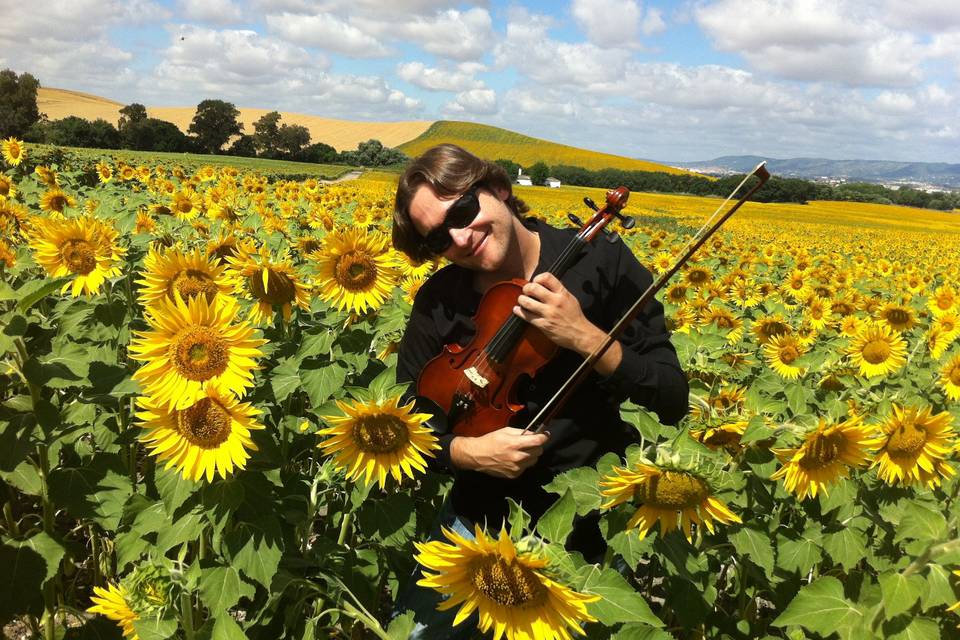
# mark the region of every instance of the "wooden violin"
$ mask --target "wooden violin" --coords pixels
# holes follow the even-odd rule
[[[481,436],[514,423],[515,417],[525,406],[517,400],[518,383],[523,376],[533,377],[558,352],[558,347],[538,329],[513,313],[527,280],[516,278],[495,284],[483,295],[474,318],[476,333],[467,345],[447,344],[441,353],[427,363],[418,378],[416,394],[435,403],[444,413],[453,433],[462,436]],[[550,267],[548,272],[560,279],[579,257],[584,247],[594,239],[615,216],[628,229],[634,225],[634,220],[619,213],[629,198],[629,191],[625,186],[607,192],[606,205],[600,210],[588,199],[584,200],[596,213],[584,224],[571,215],[570,219],[582,227]]]

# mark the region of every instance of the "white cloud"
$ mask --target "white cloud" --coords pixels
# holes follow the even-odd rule
[[[916,107],[916,101],[908,95],[901,92],[883,91],[875,98],[875,104],[878,110],[883,113],[896,115],[903,114],[910,114]]]
[[[430,91],[463,91],[482,88],[484,84],[473,77],[472,73],[448,69],[427,67],[421,62],[400,63],[397,68],[397,73],[400,78],[417,86]]]
[[[878,19],[877,8],[854,0],[799,0],[792,2],[771,3],[760,0],[720,0],[710,4],[698,5],[694,12],[698,23],[721,50],[740,53],[753,68],[795,80],[838,82],[852,86],[891,86],[916,84],[922,77],[920,65],[926,55],[923,46],[913,34],[892,29]]]
[[[179,11],[178,17],[193,21],[222,25],[239,23],[243,21],[243,11],[231,0],[178,0]]]
[[[497,109],[496,93],[490,89],[474,89],[462,92],[457,95],[454,100],[445,105],[444,110],[449,113],[461,116],[465,116],[488,115],[496,113]]]
[[[638,0],[572,0],[571,13],[578,24],[592,43],[601,47],[631,47],[639,44],[638,36],[642,11]]]
[[[666,24],[662,16],[662,11],[657,8],[649,8],[646,12],[641,25],[641,30],[643,34],[648,36],[652,35],[656,35],[666,30]]]
[[[375,37],[347,22],[327,13],[319,13],[312,15],[302,15],[286,13],[266,15],[266,23],[272,32],[299,45],[319,48],[344,54],[353,57],[363,58],[384,57],[391,52]]]
[[[396,38],[405,40],[409,44],[440,57],[460,61],[477,61],[489,50],[494,40],[492,20],[488,10],[481,8],[473,8],[466,11],[449,9],[426,16],[417,15],[400,17],[392,20],[385,20],[380,17],[356,17],[355,24],[368,33],[375,34],[382,38]]]
[[[954,30],[960,27],[960,12],[955,3],[948,0],[887,0],[876,14],[883,17],[886,23],[894,28],[912,28],[935,32]]]

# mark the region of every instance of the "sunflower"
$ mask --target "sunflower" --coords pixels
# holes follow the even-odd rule
[[[110,619],[116,621],[121,628],[124,636],[127,640],[139,640],[133,623],[141,617],[133,610],[128,602],[129,594],[124,586],[117,584],[109,584],[107,588],[95,586],[93,588],[95,594],[91,599],[94,605],[85,610],[89,613],[98,613],[104,615]]]
[[[678,283],[668,288],[664,296],[665,300],[676,305],[682,305],[687,299],[687,295],[688,289],[686,285]]]
[[[310,310],[310,294],[285,253],[274,261],[266,247],[260,247],[259,252],[243,250],[236,255],[227,258],[231,274],[236,278],[236,289],[238,294],[247,293],[257,302],[250,311],[250,319],[258,325],[273,318],[274,306],[280,306],[284,322],[290,322],[293,304],[305,311]]]
[[[817,296],[813,296],[808,299],[806,305],[805,316],[811,327],[817,331],[824,329],[831,320],[830,315],[831,311],[830,309],[829,300]]]
[[[254,417],[261,412],[248,403],[242,403],[231,394],[221,391],[215,382],[204,386],[202,397],[187,408],[171,410],[147,395],[139,397],[138,403],[141,410],[136,415],[142,421],[140,426],[147,431],[138,438],[161,461],[167,460],[166,468],[175,467],[185,479],[199,481],[204,475],[209,483],[217,473],[221,478],[227,478],[236,468],[244,469],[249,456],[248,449],[258,450],[251,438],[251,431],[265,428]]]
[[[173,300],[175,290],[186,300],[196,295],[204,294],[209,302],[216,294],[229,295],[233,288],[224,273],[225,267],[216,264],[214,260],[205,256],[199,248],[186,253],[175,247],[162,252],[152,247],[144,260],[143,279],[136,282],[140,285],[139,301],[141,305],[148,306],[165,297]]]
[[[799,302],[807,299],[811,292],[811,287],[808,281],[808,274],[801,270],[796,269],[792,271],[783,287],[785,293],[796,301]]]
[[[0,267],[11,269],[16,265],[16,254],[11,245],[4,240],[0,239]]]
[[[200,213],[200,209],[202,205],[202,198],[196,191],[189,189],[184,189],[173,194],[170,209],[177,218],[183,220],[188,220],[194,218]]]
[[[587,612],[586,605],[599,600],[599,596],[581,594],[550,578],[547,573],[548,561],[543,555],[531,552],[519,552],[503,527],[497,540],[489,536],[476,524],[474,540],[469,540],[446,528],[441,529],[448,542],[414,543],[418,553],[414,558],[425,568],[424,577],[416,584],[434,589],[447,597],[436,607],[442,611],[460,607],[454,620],[454,626],[463,623],[475,610],[479,617],[478,628],[485,633],[493,629],[496,640],[504,636],[509,640],[570,640],[572,632],[583,636],[580,623],[597,621]]]
[[[394,262],[398,269],[400,277],[404,279],[411,278],[420,279],[424,279],[439,267],[439,259],[430,259],[419,262],[414,260],[402,252],[393,251]]]
[[[335,305],[339,311],[345,309],[359,313],[378,308],[390,296],[398,278],[394,263],[386,249],[387,237],[379,232],[369,233],[349,229],[333,231],[325,237],[324,248],[310,255],[317,263],[319,273],[317,285],[322,299]]]
[[[781,314],[777,313],[770,315],[762,316],[753,321],[751,329],[760,345],[766,345],[773,337],[783,335],[791,335],[792,329],[786,322]]]
[[[702,314],[701,323],[703,326],[712,325],[721,331],[725,336],[728,343],[733,344],[739,341],[743,334],[743,322],[727,309],[717,306],[711,306]]]
[[[23,160],[25,156],[25,148],[23,142],[13,137],[9,137],[0,143],[0,148],[2,148],[2,154],[6,162],[13,166],[18,166]]]
[[[11,199],[16,195],[17,191],[16,185],[10,177],[0,172],[0,198]]]
[[[53,277],[76,275],[74,280],[64,285],[61,294],[71,288],[71,295],[76,298],[82,292],[88,295],[96,294],[107,279],[121,274],[120,260],[127,250],[116,245],[117,233],[110,225],[90,216],[58,220],[37,218],[28,239],[36,261]]]
[[[712,280],[713,274],[709,268],[702,266],[695,265],[687,268],[684,273],[683,280],[687,285],[698,289],[703,287]]]
[[[879,313],[879,318],[882,320],[894,330],[901,333],[909,330],[916,324],[916,320],[913,309],[905,305],[892,303],[888,303],[882,307]]]
[[[960,353],[945,364],[941,370],[940,374],[939,383],[948,398],[955,401],[960,400]]]
[[[877,449],[872,467],[878,467],[878,477],[889,484],[925,484],[931,489],[939,485],[941,476],[945,478],[952,477],[957,472],[944,460],[954,449],[955,433],[951,425],[952,415],[945,411],[933,416],[930,407],[921,408],[908,406],[902,407],[894,404],[892,414],[880,427],[881,434],[869,444]]]
[[[805,353],[805,349],[793,335],[775,335],[767,344],[763,345],[763,351],[768,363],[778,375],[786,379],[797,379],[803,372],[802,368],[792,364]]]
[[[627,529],[637,528],[640,540],[645,537],[654,524],[659,522],[661,535],[680,528],[689,541],[693,538],[693,524],[703,524],[710,532],[714,533],[714,521],[726,524],[741,522],[740,518],[729,510],[725,504],[713,496],[713,489],[707,481],[690,471],[662,468],[657,466],[640,463],[632,470],[614,466],[612,474],[601,479],[601,494],[608,499],[600,508],[607,509],[634,499],[640,506],[627,523]]]
[[[942,285],[936,289],[931,297],[928,301],[928,309],[937,317],[954,310],[958,300],[958,295],[956,290],[952,287],[948,285]]]
[[[77,203],[73,197],[58,188],[51,188],[41,195],[40,202],[40,207],[45,211],[62,214],[67,207],[76,207]]]
[[[688,432],[692,438],[713,450],[724,449],[733,456],[742,449],[741,439],[748,425],[748,421],[738,421],[698,430]]]
[[[99,161],[95,167],[100,183],[109,183],[113,176],[113,171],[109,164],[103,161]]]
[[[870,430],[863,425],[860,416],[853,416],[846,421],[834,424],[821,417],[818,427],[806,435],[803,442],[797,449],[773,449],[782,466],[771,476],[771,480],[783,479],[785,489],[802,500],[809,496],[815,498],[818,492],[827,493],[827,486],[848,475],[849,468],[865,467],[869,462]]]
[[[382,401],[359,402],[348,404],[336,401],[337,406],[347,415],[323,417],[332,426],[319,431],[318,435],[327,437],[317,445],[326,454],[331,454],[336,467],[346,469],[348,479],[359,479],[362,475],[367,485],[375,475],[381,488],[385,487],[388,471],[397,482],[401,481],[404,474],[413,479],[415,470],[423,473],[426,469],[425,455],[433,457],[440,446],[431,429],[421,425],[431,418],[430,414],[412,413],[413,402],[400,407],[400,396],[395,396]]]
[[[186,301],[174,290],[175,301],[163,296],[144,312],[151,329],[137,332],[129,347],[131,358],[147,363],[135,372],[134,377],[154,400],[173,409],[186,409],[206,395],[202,387],[209,382],[219,383],[220,389],[238,396],[247,388],[253,385],[253,372],[257,367],[254,359],[263,355],[259,348],[267,341],[254,337],[254,329],[246,322],[233,324],[239,311],[238,303],[232,297],[216,296],[212,302],[204,296],[196,296]]]
[[[868,323],[861,330],[854,339],[847,351],[862,376],[869,377],[886,375],[900,369],[906,362],[906,341],[886,324],[880,323]]]
[[[134,233],[139,234],[147,233],[148,234],[153,232],[156,228],[156,222],[150,214],[141,210],[137,215]]]
[[[864,322],[854,314],[843,316],[840,322],[840,333],[845,336],[850,337],[856,336],[861,330],[863,328]]]

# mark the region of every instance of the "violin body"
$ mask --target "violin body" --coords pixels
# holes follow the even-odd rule
[[[519,378],[525,375],[531,377],[556,354],[558,347],[533,325],[522,323],[510,349],[496,349],[498,342],[503,343],[502,329],[507,324],[519,320],[512,311],[527,281],[519,278],[494,284],[482,297],[475,319],[476,333],[469,343],[463,346],[456,344],[446,345],[440,355],[428,362],[418,377],[418,393],[435,401],[445,412],[454,434],[473,437],[480,436],[512,424],[515,415],[525,407],[517,401],[516,390]]]

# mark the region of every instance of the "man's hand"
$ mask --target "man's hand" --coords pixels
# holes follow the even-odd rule
[[[553,274],[544,271],[523,287],[522,293],[518,298],[518,305],[513,308],[514,313],[542,331],[549,339],[560,347],[574,351],[586,359],[607,339],[607,334],[585,317],[578,301]],[[594,369],[602,376],[607,376],[617,369],[622,359],[622,345],[615,340],[594,365]]]
[[[483,472],[495,476],[513,479],[519,476],[528,468],[536,463],[543,451],[543,446],[549,438],[548,433],[524,433],[521,428],[505,427],[479,437],[455,437],[451,443],[451,460],[455,466],[464,469]]]

